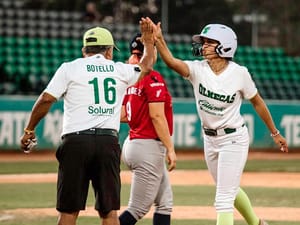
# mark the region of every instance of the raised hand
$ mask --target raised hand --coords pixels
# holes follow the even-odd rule
[[[159,22],[156,24],[149,18],[147,16],[147,18],[146,22],[150,24],[149,25],[153,26],[152,27],[155,40],[156,41],[158,39],[162,39],[163,37],[161,26],[161,22]]]
[[[139,22],[140,26],[140,29],[142,36],[140,40],[143,42],[144,45],[147,41],[147,43],[153,43],[153,46],[155,42],[155,38],[153,32],[153,27],[151,23],[152,22],[150,18],[149,17],[143,18],[143,16]]]
[[[154,32],[154,36],[155,34],[156,39],[162,39],[163,37],[161,26],[161,22],[158,22],[156,26],[155,24]]]

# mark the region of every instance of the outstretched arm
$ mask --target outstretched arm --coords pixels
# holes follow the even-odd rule
[[[270,131],[271,135],[274,140],[275,143],[279,146],[281,151],[286,152],[288,152],[288,147],[287,143],[285,139],[279,132],[276,127],[274,123],[271,115],[264,101],[258,93],[251,99],[250,100],[254,108],[258,114],[264,122]]]
[[[156,26],[151,20],[151,23],[154,28],[153,28],[156,39],[156,41],[155,43],[158,51],[161,57],[168,67],[175,71],[179,74],[184,77],[188,77],[189,75],[189,69],[186,63],[183,61],[179,59],[174,57],[169,49],[165,40],[163,36],[161,28],[161,23],[159,22]]]
[[[154,61],[155,63],[154,56],[155,58],[154,47],[154,41],[155,43],[153,32],[153,27],[150,23],[149,20],[151,20],[147,17],[148,18],[141,18],[140,23],[140,30],[142,35],[141,40],[144,46],[143,56],[142,57],[139,63],[139,65],[141,68],[141,74],[140,79],[147,74],[153,69]]]

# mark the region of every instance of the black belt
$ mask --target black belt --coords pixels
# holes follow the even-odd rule
[[[237,131],[237,128],[229,128],[219,129],[217,130],[213,129],[203,128],[205,134],[209,136],[216,136],[224,134],[228,134],[233,133]],[[241,126],[243,127],[246,125],[244,124]]]
[[[61,137],[63,138],[70,135],[106,135],[113,136],[118,138],[118,131],[114,129],[98,128],[92,128],[90,129],[84,130],[71,133],[66,134]]]

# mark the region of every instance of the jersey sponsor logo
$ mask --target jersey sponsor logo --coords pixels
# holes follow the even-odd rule
[[[95,107],[93,106],[89,106],[88,109],[88,113],[92,115],[99,116],[109,116],[114,114],[114,107],[112,108],[106,108],[99,106]]]
[[[164,86],[164,83],[151,83],[150,86],[153,87]]]
[[[223,116],[223,113],[222,113],[225,109],[225,107],[219,107],[215,106],[207,101],[205,100],[199,100],[198,103],[200,110],[202,110],[210,114],[218,116]]]
[[[223,102],[229,103],[233,103],[235,99],[236,95],[236,93],[232,95],[227,95],[219,94],[209,90],[200,83],[199,86],[199,92],[200,94],[209,98],[217,100]]]
[[[86,68],[87,72],[113,72],[114,70],[114,66],[112,65],[86,65]]]
[[[162,91],[161,89],[159,90],[158,91],[157,89],[156,94],[157,99],[160,95]]]

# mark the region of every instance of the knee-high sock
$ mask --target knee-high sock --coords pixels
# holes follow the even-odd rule
[[[157,213],[154,213],[153,218],[153,225],[170,225],[170,220],[171,216],[170,215],[166,215]]]
[[[252,205],[246,193],[240,188],[235,200],[234,205],[235,207],[244,218],[248,224],[249,225],[258,225],[259,223],[259,219],[255,213],[253,209]]]
[[[217,225],[232,225],[234,224],[233,217],[233,212],[221,212],[217,214]]]
[[[120,225],[134,225],[137,221],[132,215],[131,213],[126,210],[126,211],[123,212],[119,217]]]

